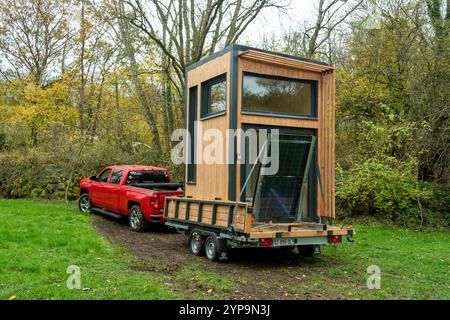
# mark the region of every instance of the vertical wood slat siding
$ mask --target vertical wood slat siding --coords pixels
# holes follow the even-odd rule
[[[202,103],[201,96],[202,89],[200,84],[210,79],[223,74],[227,74],[227,107],[225,115],[202,121],[200,121],[204,131],[211,129],[216,129],[224,133],[228,127],[229,119],[230,97],[229,98],[231,80],[230,77],[230,54],[229,52],[188,72],[186,94],[189,95],[189,88],[198,85],[197,95],[197,119],[201,118],[201,107]],[[187,184],[185,188],[185,194],[195,199],[213,200],[217,198],[224,200],[228,200],[228,166],[225,164],[197,164],[196,173],[196,184]],[[201,157],[201,150],[211,142],[203,142],[203,148],[197,147],[197,160]],[[196,134],[197,146],[202,142],[202,137]],[[187,115],[186,123],[189,123],[189,115]],[[226,151],[223,151],[223,157],[227,156]],[[185,100],[189,102],[189,97]],[[187,182],[187,176],[185,178]]]

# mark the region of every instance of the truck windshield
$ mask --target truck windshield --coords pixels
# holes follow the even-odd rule
[[[128,175],[126,183],[128,184],[149,183],[165,183],[169,182],[169,177],[166,171],[148,171],[144,170],[142,171],[131,171]]]

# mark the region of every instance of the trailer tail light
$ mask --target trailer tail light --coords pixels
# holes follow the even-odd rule
[[[269,247],[273,245],[273,239],[269,238],[267,239],[261,239],[259,244],[260,244],[261,247]]]
[[[341,243],[341,238],[337,236],[332,236],[328,238],[328,243],[332,244],[336,244]]]
[[[156,196],[150,196],[150,207],[153,209],[159,209],[158,197]]]

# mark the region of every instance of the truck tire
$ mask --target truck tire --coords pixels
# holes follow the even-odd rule
[[[82,194],[81,194],[78,200],[78,206],[79,210],[83,213],[92,213],[92,208],[88,193],[84,193]]]
[[[216,236],[215,235],[212,235],[208,236],[205,242],[205,253],[207,258],[212,261],[217,261],[219,257],[218,248],[218,241]]]
[[[129,225],[131,230],[137,232],[141,232],[145,230],[147,226],[147,222],[141,210],[140,206],[136,204],[131,207],[129,211],[129,217],[128,215],[129,221]]]
[[[319,255],[320,253],[320,246],[316,245],[299,245],[297,247],[300,255],[304,257],[311,257],[315,255]]]
[[[191,251],[194,255],[199,256],[203,255],[204,251],[204,237],[199,234],[200,233],[194,232],[190,235],[189,242],[189,244]]]

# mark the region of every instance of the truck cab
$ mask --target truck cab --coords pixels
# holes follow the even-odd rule
[[[163,168],[148,166],[109,166],[100,171],[97,175],[90,178],[81,180],[80,185],[80,190],[79,207],[82,212],[98,212],[113,217],[117,218],[128,215],[131,229],[135,231],[142,231],[152,222],[165,223],[165,219],[163,214],[164,208],[165,196],[171,196],[176,197],[183,196],[182,184],[171,183],[171,177],[167,169]]]

